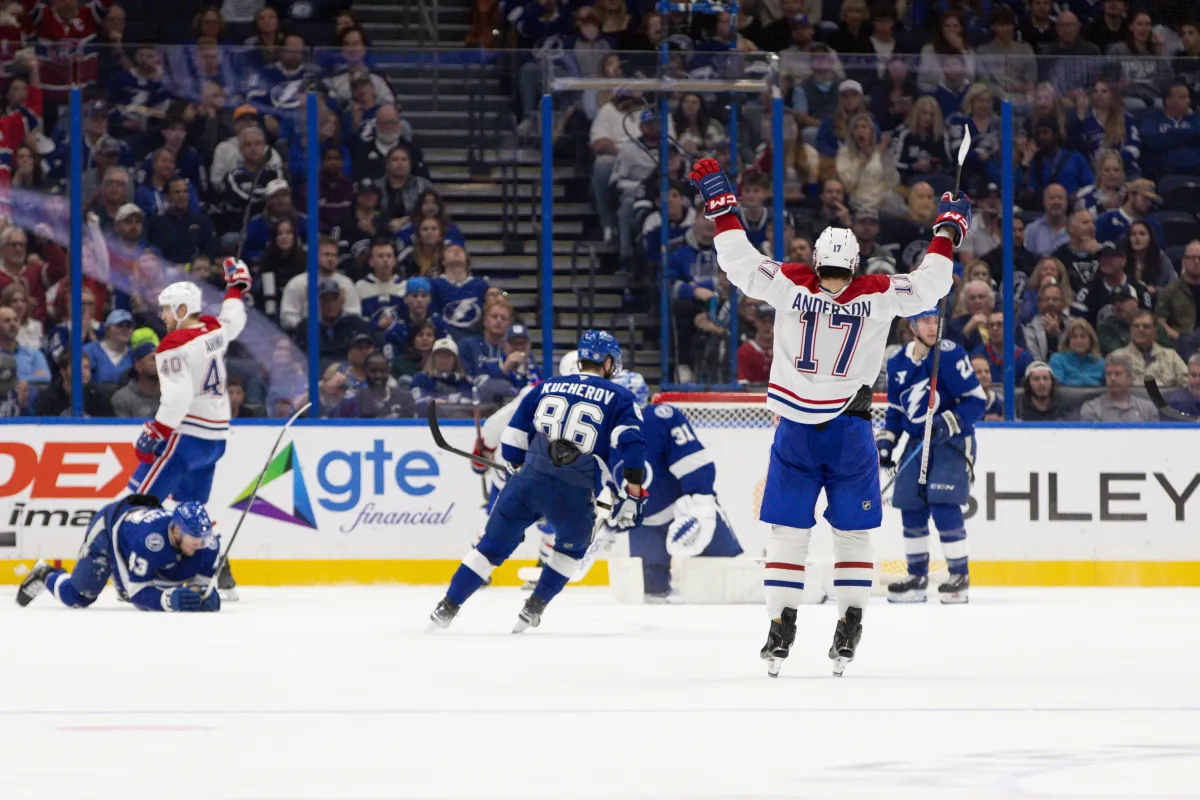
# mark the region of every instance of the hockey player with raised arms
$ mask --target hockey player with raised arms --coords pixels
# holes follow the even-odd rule
[[[546,380],[523,398],[500,440],[504,461],[520,469],[507,480],[493,508],[483,537],[458,567],[445,596],[430,615],[434,627],[447,628],[464,602],[490,578],[493,569],[503,563],[523,540],[527,528],[543,517],[555,529],[555,542],[532,594],[520,612],[514,633],[538,626],[547,603],[557,595],[575,572],[592,539],[595,522],[595,498],[610,479],[607,463],[623,462],[623,483],[609,515],[614,526],[627,529],[640,523],[647,494],[642,485],[645,475],[645,441],[641,433],[642,415],[629,392],[608,380],[621,367],[621,350],[613,335],[604,331],[586,331],[578,345],[579,374]]]
[[[738,203],[729,180],[715,159],[700,159],[689,176],[702,192],[705,215],[715,220],[718,263],[739,290],[776,308],[775,343],[766,406],[781,417],[773,443],[759,519],[771,525],[764,583],[770,630],[760,656],[768,662],[768,675],[777,676],[796,634],[796,610],[803,594],[805,565],[818,495],[824,490],[828,504],[824,516],[833,528],[834,578],[839,616],[829,654],[836,676],[853,660],[862,632],[862,614],[870,596],[874,568],[869,533],[883,522],[878,463],[870,415],[871,386],[879,374],[892,317],[919,313],[937,303],[952,287],[953,248],[962,242],[971,224],[970,199],[943,194],[934,226],[935,235],[919,268],[906,275],[859,275],[858,241],[851,229],[828,227],[820,235],[813,249],[813,266],[765,259],[747,239],[738,215]]]
[[[17,592],[17,603],[24,608],[45,588],[67,607],[86,608],[95,602],[111,576],[117,589],[127,594],[135,607],[144,611],[191,612],[219,611],[222,602],[218,593],[212,591],[206,599],[201,593],[213,578],[220,545],[204,505],[194,502],[181,503],[172,511],[164,510],[158,498],[134,493],[99,509],[91,520],[79,560],[71,572],[55,569],[40,560],[25,578]]]
[[[925,602],[928,579],[929,557],[929,520],[931,516],[938,530],[950,577],[938,589],[942,603],[965,603],[968,599],[969,579],[965,524],[961,506],[968,502],[970,485],[969,470],[974,458],[974,427],[984,416],[987,400],[964,348],[950,340],[942,340],[932,431],[930,460],[926,486],[919,485],[919,458],[914,456],[923,440],[933,362],[930,356],[937,336],[937,311],[930,309],[908,317],[915,339],[887,360],[888,404],[884,427],[876,441],[881,467],[895,469],[892,453],[901,431],[909,435],[900,463],[904,465],[896,476],[892,505],[901,511],[909,576],[889,586],[889,602]]]
[[[674,599],[671,580],[671,557],[736,557],[743,551],[717,499],[715,488],[716,468],[711,455],[704,447],[681,411],[667,404],[649,405],[649,392],[644,380],[636,372],[624,371],[613,377],[614,383],[627,386],[644,411],[643,434],[646,441],[646,478],[643,487],[651,492],[644,508],[644,521],[628,531],[630,557],[641,557],[644,588],[647,602],[670,602]],[[614,465],[614,475],[620,466]]]
[[[168,331],[156,350],[161,396],[156,416],[145,423],[136,444],[136,453],[142,462],[129,481],[128,488],[136,493],[150,495],[164,501],[172,496],[176,502],[208,502],[217,461],[223,456],[229,431],[231,411],[227,390],[226,351],[245,327],[247,318],[243,297],[250,289],[252,280],[245,263],[229,257],[223,262],[227,289],[218,317],[202,314],[203,302],[200,287],[190,282],[176,282],[163,289],[159,296],[160,316]],[[233,592],[232,575],[224,574],[219,588]]]

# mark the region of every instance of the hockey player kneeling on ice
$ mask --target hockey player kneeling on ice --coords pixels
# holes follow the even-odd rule
[[[889,585],[889,602],[925,602],[929,567],[929,522],[931,515],[938,530],[950,580],[937,587],[942,603],[965,603],[968,599],[969,579],[965,523],[961,507],[969,500],[970,473],[975,455],[973,430],[986,411],[987,399],[964,349],[954,342],[943,340],[937,385],[929,467],[926,486],[919,485],[920,455],[915,455],[923,440],[933,362],[931,351],[937,337],[937,310],[931,309],[909,317],[915,339],[887,360],[888,404],[884,428],[876,442],[882,467],[896,469],[892,451],[902,431],[909,436],[896,479],[892,505],[901,511],[909,575],[903,580]]]
[[[245,327],[247,317],[242,296],[251,289],[251,276],[245,264],[230,257],[223,262],[227,289],[218,317],[202,314],[203,302],[200,287],[187,281],[170,284],[159,295],[160,315],[168,331],[157,348],[156,361],[160,379],[161,399],[155,418],[146,422],[136,444],[136,452],[142,463],[135,471],[127,487],[132,491],[178,502],[208,503],[216,464],[224,453],[229,432],[231,411],[227,389],[226,350]],[[217,583],[228,600],[236,600],[235,584],[227,564]]]
[[[544,517],[555,531],[555,542],[532,594],[520,612],[514,633],[538,626],[547,603],[557,595],[576,571],[592,539],[595,522],[595,497],[610,480],[606,464],[621,460],[626,488],[617,496],[610,513],[611,524],[623,529],[639,525],[647,493],[641,486],[646,468],[641,411],[628,391],[607,380],[621,368],[621,350],[613,335],[604,331],[586,331],[578,341],[579,374],[546,380],[522,399],[500,441],[505,462],[519,468],[502,489],[489,518],[483,537],[455,572],[446,595],[430,615],[436,628],[447,628],[464,602],[488,580],[493,569],[503,563],[523,540],[527,528]]]
[[[728,178],[714,159],[700,159],[689,176],[703,195],[705,215],[715,220],[718,263],[739,290],[776,308],[775,345],[766,406],[781,417],[772,447],[759,519],[771,525],[764,584],[771,630],[759,656],[768,661],[768,675],[777,676],[796,633],[796,611],[803,594],[805,565],[818,496],[824,491],[829,505],[824,515],[833,528],[834,576],[839,616],[829,654],[837,676],[854,657],[862,632],[862,615],[870,595],[874,567],[868,534],[883,522],[878,463],[871,420],[871,386],[878,374],[893,316],[915,314],[937,303],[952,287],[953,247],[961,242],[970,227],[971,209],[968,197],[943,194],[934,226],[934,237],[919,268],[906,275],[859,275],[859,247],[853,231],[831,226],[822,232],[813,248],[813,266],[765,259],[750,243],[738,217],[738,202]]]
[[[647,602],[674,602],[677,597],[671,582],[671,557],[736,557],[744,552],[717,501],[714,485],[715,466],[711,456],[699,440],[682,412],[667,404],[648,406],[649,391],[639,373],[624,371],[613,377],[612,382],[628,387],[643,410],[643,432],[646,442],[646,478],[643,487],[652,492],[644,507],[644,522],[628,531],[630,556],[641,558],[644,589]],[[619,466],[614,466],[614,475],[618,474]]]
[[[83,552],[72,572],[55,569],[40,560],[25,578],[17,592],[17,603],[24,608],[45,588],[68,607],[86,608],[96,601],[111,576],[117,588],[127,593],[134,606],[141,610],[188,612],[220,610],[221,600],[217,591],[204,598],[202,593],[213,578],[219,551],[219,537],[213,533],[212,523],[204,506],[195,502],[180,503],[173,511],[166,511],[155,497],[133,494],[101,508],[90,521]]]

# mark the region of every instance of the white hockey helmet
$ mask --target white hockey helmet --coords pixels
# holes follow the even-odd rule
[[[160,307],[169,307],[178,320],[182,320],[193,315],[201,313],[203,306],[202,293],[200,287],[193,283],[185,281],[181,281],[169,285],[160,292],[158,302]],[[178,310],[183,307],[183,314]]]
[[[579,369],[578,365],[579,359],[577,350],[572,350],[563,355],[559,363],[559,377],[564,376],[575,375],[579,373]]]
[[[823,269],[832,269],[847,270],[853,275],[857,273],[859,265],[859,245],[856,236],[851,229],[829,226],[820,234],[813,248],[813,267],[819,274]]]

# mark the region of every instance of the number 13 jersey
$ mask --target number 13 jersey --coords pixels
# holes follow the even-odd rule
[[[202,439],[225,440],[228,436],[231,412],[226,383],[227,379],[225,355],[229,345],[245,327],[247,315],[238,289],[229,289],[217,318],[207,315],[200,315],[198,326],[170,331],[161,341],[156,353],[156,362],[160,380],[160,405],[155,417],[158,422],[183,434]]]
[[[932,307],[951,289],[953,268],[951,241],[947,237],[935,236],[919,268],[908,275],[858,275],[842,290],[834,294],[822,289],[815,270],[807,265],[769,260],[751,245],[736,215],[726,214],[716,219],[717,233],[715,241],[719,264],[734,285],[746,295],[769,303],[775,308],[774,353],[767,394],[767,407],[784,418],[803,424],[818,424],[832,419],[846,409],[861,388],[873,385],[880,372],[892,318],[911,315]]]

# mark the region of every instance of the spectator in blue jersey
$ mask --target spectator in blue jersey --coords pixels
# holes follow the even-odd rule
[[[1091,95],[1091,108],[1080,124],[1080,133],[1086,146],[1086,154],[1094,164],[1102,150],[1115,150],[1121,155],[1125,173],[1132,177],[1140,175],[1141,135],[1133,116],[1125,109],[1119,83],[1102,78],[1094,84]]]
[[[1100,243],[1111,242],[1115,243],[1126,237],[1133,222],[1144,219],[1156,203],[1161,203],[1162,199],[1156,192],[1155,182],[1142,178],[1129,181],[1125,186],[1124,199],[1121,206],[1115,210],[1101,214],[1096,220],[1096,232],[1095,237]],[[1161,226],[1155,220],[1146,220],[1154,234],[1160,247],[1165,247],[1165,239]]]
[[[668,246],[683,236],[693,225],[697,216],[694,208],[689,201],[692,195],[690,188],[678,181],[673,181],[669,186],[667,198],[667,211],[668,219],[667,240]],[[643,224],[642,233],[645,261],[650,269],[656,272],[661,263],[662,227],[661,208],[647,216]]]
[[[1042,117],[1034,122],[1034,146],[1026,148],[1020,159],[1020,176],[1017,182],[1021,195],[1022,205],[1032,205],[1050,185],[1061,185],[1068,196],[1093,183],[1094,176],[1084,157],[1074,150],[1064,149],[1057,121],[1051,117]]]
[[[975,374],[985,395],[986,401],[984,421],[998,421],[1004,419],[1004,395],[992,380],[991,365],[986,357],[980,355],[971,357],[970,363]]]
[[[1003,312],[998,311],[990,314],[987,329],[988,341],[973,351],[970,355],[986,358],[991,367],[993,382],[1004,383],[1004,356],[1005,350],[1004,337],[1005,329]],[[1016,345],[1014,352],[1015,381],[1019,382],[1023,380],[1027,367],[1034,361],[1025,348]]]
[[[412,394],[415,401],[418,415],[424,415],[430,402],[439,403],[439,413],[448,416],[460,415],[463,410],[469,413],[473,405],[473,386],[458,355],[458,348],[453,339],[446,337],[435,342],[428,362],[424,371],[414,376],[411,387]]]
[[[1081,189],[1076,195],[1075,210],[1087,210],[1094,219],[1104,213],[1118,209],[1122,203],[1122,190],[1126,181],[1124,163],[1120,154],[1113,150],[1101,150],[1096,159],[1094,183]]]
[[[158,51],[150,44],[140,44],[135,51],[133,64],[130,69],[117,73],[112,79],[108,88],[110,98],[113,104],[113,124],[127,142],[132,142],[135,149],[142,153],[146,152],[151,126],[151,120],[163,118],[172,97],[162,82],[162,70]]]
[[[148,217],[147,239],[150,245],[158,249],[169,263],[184,265],[191,263],[196,256],[202,254],[212,258],[216,257],[216,241],[212,223],[209,217],[192,204],[195,196],[189,181],[182,176],[169,179],[164,188],[163,195],[166,203],[161,213]]]
[[[451,335],[456,341],[477,331],[481,324],[486,295],[490,286],[486,278],[474,276],[470,272],[469,257],[465,249],[455,244],[444,247],[442,259],[442,274],[432,278],[433,311],[441,316],[450,329]]]
[[[417,227],[424,219],[436,219],[439,223],[443,241],[466,248],[466,240],[459,227],[451,220],[443,200],[438,192],[431,188],[420,194],[416,211],[410,223],[396,232],[396,236],[402,247],[411,246],[414,242]]]
[[[477,377],[487,380],[491,383],[502,381],[510,386],[512,396],[529,384],[538,382],[542,379],[531,354],[531,342],[528,328],[520,324],[513,324],[507,330],[502,348],[503,362],[488,361],[483,364],[483,372]]]
[[[345,358],[353,341],[362,334],[374,336],[370,326],[360,316],[343,313],[345,303],[341,287],[337,281],[325,278],[318,286],[318,306],[319,310],[318,329],[318,352],[322,369]],[[296,345],[302,351],[308,352],[308,324],[299,324],[293,334]]]
[[[307,216],[294,208],[290,183],[282,178],[276,178],[267,184],[265,190],[265,207],[262,212],[251,217],[246,226],[242,255],[245,261],[256,261],[260,259],[271,237],[271,233],[277,223],[285,219],[291,221],[296,231],[307,231]]]
[[[371,244],[368,262],[371,272],[356,284],[356,291],[362,306],[362,316],[382,331],[386,331],[396,321],[404,316],[404,282],[396,273],[397,263],[395,245],[391,239],[380,237]]]
[[[92,365],[92,377],[95,382],[116,385],[123,381],[132,366],[130,340],[133,334],[134,322],[132,314],[126,310],[117,309],[110,312],[105,321],[102,339],[84,346],[84,354],[90,358]]]
[[[715,235],[715,223],[701,215],[679,243],[670,251],[666,268],[671,295],[681,369],[691,370],[694,361],[696,322],[697,314],[706,311],[716,288],[718,268],[713,239]]]
[[[284,37],[278,51],[278,60],[250,72],[245,83],[246,102],[254,106],[260,114],[281,117],[292,116],[302,108],[307,81],[315,76],[313,68],[305,63],[305,41],[303,37],[293,33]]]
[[[50,369],[44,353],[39,349],[26,347],[20,344],[21,320],[17,311],[10,306],[0,306],[0,352],[12,355],[16,362],[16,375],[19,380],[35,386],[47,384],[51,379]]]
[[[770,179],[761,172],[748,170],[742,176],[739,194],[739,205],[746,234],[752,245],[758,249],[766,240],[766,228],[772,216],[766,206],[771,190]]]
[[[134,201],[145,212],[147,220],[151,219],[166,212],[169,204],[167,197],[167,185],[177,173],[174,155],[168,149],[160,148],[151,155],[151,170],[146,174],[145,181],[135,190]],[[201,211],[200,201],[193,187],[187,183],[189,210]]]
[[[1168,85],[1163,94],[1163,106],[1161,110],[1148,110],[1141,120],[1141,134],[1144,153],[1142,163],[1145,173],[1157,177],[1168,174],[1200,174],[1200,115],[1193,113],[1191,93],[1187,85],[1180,80]]]
[[[1100,349],[1098,335],[1089,323],[1081,318],[1074,318],[1067,321],[1065,331],[1060,338],[1059,351],[1050,356],[1049,365],[1060,385],[1067,386],[1096,387],[1104,384],[1104,361]]]
[[[513,309],[505,298],[491,299],[486,305],[483,315],[483,329],[481,334],[462,339],[460,351],[467,374],[473,378],[486,373],[488,364],[501,364],[505,358],[503,347],[508,330],[513,321]]]
[[[1168,405],[1177,411],[1194,416],[1200,416],[1200,353],[1196,353],[1189,358],[1187,364],[1188,369],[1186,386],[1180,387],[1166,397]],[[1163,419],[1170,419],[1163,415]]]
[[[347,141],[355,142],[374,138],[376,114],[381,106],[372,81],[367,72],[359,72],[351,75],[350,86],[353,102],[342,112],[341,121],[342,138]],[[411,130],[401,133],[405,138],[411,140],[412,136]]]
[[[937,103],[944,119],[960,112],[964,105],[968,94],[973,85],[969,75],[964,57],[959,55],[949,55],[941,57],[941,79],[930,95]]]

